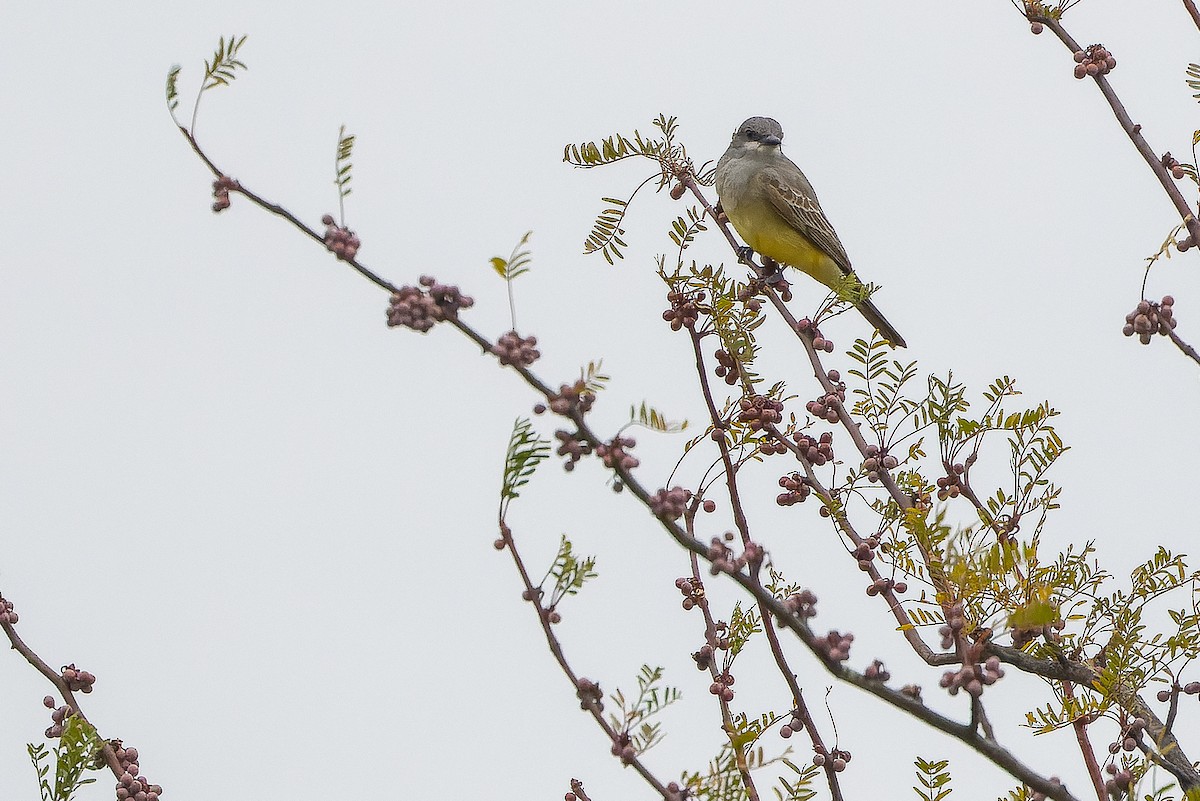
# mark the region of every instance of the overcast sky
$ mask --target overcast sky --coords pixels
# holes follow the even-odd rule
[[[595,428],[611,435],[643,399],[673,418],[703,419],[686,339],[663,325],[664,290],[653,268],[679,204],[647,194],[628,218],[629,258],[613,267],[580,249],[603,196],[622,196],[645,177],[645,163],[581,172],[561,163],[562,145],[650,127],[658,112],[679,116],[682,138],[697,161],[718,158],[741,119],[763,113],[783,123],[786,153],[804,167],[862,277],[884,286],[876,298],[926,372],[953,374],[979,391],[1000,374],[1017,377],[1029,407],[1049,398],[1070,451],[1053,474],[1066,491],[1042,546],[1050,552],[1096,538],[1101,558],[1120,575],[1163,545],[1186,552],[1195,544],[1196,368],[1163,339],[1143,348],[1119,332],[1139,296],[1143,264],[1179,220],[1090,82],[1073,80],[1071,57],[1050,34],[1034,37],[1007,0],[961,3],[942,11],[882,0],[854,3],[280,3],[215,0],[207,3],[19,4],[6,9],[0,32],[3,212],[0,216],[0,591],[18,607],[22,637],[54,666],[74,662],[100,677],[85,709],[102,733],[139,747],[143,771],[175,800],[223,796],[556,799],[579,777],[597,801],[652,794],[615,760],[547,653],[507,557],[491,549],[500,470],[511,425],[537,398],[449,328],[423,335],[384,327],[387,297],[287,225],[236,197],[227,213],[211,214],[210,176],[172,125],[162,95],[168,67],[182,63],[183,115],[219,35],[249,34],[237,84],[205,95],[197,135],[222,169],[314,225],[336,206],[332,156],[340,123],[358,136],[347,219],[363,240],[361,259],[397,284],[431,273],[477,299],[468,319],[493,338],[508,328],[507,298],[488,262],[532,229],[533,272],[518,285],[518,320],[546,354],[535,370],[556,385],[600,357],[613,380],[594,410]],[[699,619],[681,612],[672,582],[688,564],[633,498],[613,497],[595,463],[567,476],[551,461],[513,511],[515,531],[532,565],[548,564],[561,533],[600,558],[598,581],[565,607],[560,632],[575,668],[610,689],[632,687],[640,664],[663,665],[686,701],[663,720],[669,739],[647,759],[664,781],[703,767],[720,745],[719,715],[688,655],[703,637]],[[1111,78],[1154,148],[1187,159],[1198,109],[1183,81],[1198,35],[1179,5],[1087,0],[1066,17],[1078,41],[1103,41],[1120,61]],[[775,509],[774,465],[745,476],[760,496],[751,524],[789,578],[811,585],[823,600],[816,627],[855,631],[854,667],[885,658],[897,683],[920,682],[937,708],[964,717],[965,705],[936,691],[938,674],[908,655],[813,508]],[[840,743],[857,757],[843,777],[849,798],[908,794],[914,757],[948,758],[963,797],[1002,796],[1013,783],[972,755],[845,687],[828,695]],[[0,663],[0,798],[37,797],[24,743],[42,739],[48,684],[11,651]],[[1004,742],[1036,768],[1086,789],[1069,733],[1035,739],[1015,724],[1045,696],[1041,685],[1012,678],[989,690]],[[1156,267],[1147,294],[1173,293],[1182,336],[1200,343],[1200,282],[1193,252]],[[788,706],[782,682],[747,655],[735,705],[752,715]],[[770,326],[762,372],[810,398],[802,357]],[[638,434],[644,484],[663,486],[684,439]],[[831,740],[823,703],[828,677],[797,647],[793,662]],[[723,240],[711,235],[693,249],[698,260],[731,262]],[[842,349],[865,332],[849,314],[827,331]],[[799,309],[812,309],[822,293],[797,282]],[[710,594],[727,609],[737,594],[715,581]],[[112,797],[104,775],[84,798]],[[1000,440],[988,455],[1000,471],[1007,460]]]

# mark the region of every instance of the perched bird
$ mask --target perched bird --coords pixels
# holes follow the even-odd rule
[[[803,271],[830,288],[843,284],[849,276],[854,287],[861,286],[840,240],[822,210],[814,190],[803,172],[781,152],[782,128],[776,120],[766,117],[750,117],[738,127],[727,150],[718,162],[715,179],[721,206],[733,227],[751,249],[765,257]],[[904,340],[867,297],[855,304],[860,313],[894,347],[907,347]]]

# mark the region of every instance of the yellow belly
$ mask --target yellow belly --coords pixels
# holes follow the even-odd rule
[[[735,230],[753,250],[776,261],[803,271],[827,286],[832,287],[842,280],[844,274],[838,265],[789,224],[768,204],[746,204],[726,211]]]

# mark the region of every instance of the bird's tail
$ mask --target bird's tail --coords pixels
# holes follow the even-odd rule
[[[883,338],[893,346],[899,348],[906,348],[906,343],[904,339],[879,311],[869,298],[857,304],[858,310],[869,323],[876,328]]]

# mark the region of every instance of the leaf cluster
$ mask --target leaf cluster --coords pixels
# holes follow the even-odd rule
[[[596,395],[605,388],[607,384],[611,379],[611,376],[603,372],[602,364],[602,360],[598,360],[594,362],[589,361],[586,367],[581,368],[580,375],[580,380],[584,385],[586,391]]]
[[[54,780],[49,777],[51,768],[50,753],[45,744],[27,744],[27,751],[38,777],[39,787],[42,801],[70,801],[82,786],[95,782],[95,777],[84,778],[84,771],[97,769],[96,756],[103,743],[98,737],[94,728],[80,717],[73,715],[66,718],[63,725],[63,732],[53,752]]]
[[[747,282],[739,281],[726,275],[723,265],[697,265],[694,261],[686,271],[681,266],[670,272],[665,269],[665,262],[660,260],[659,275],[670,289],[691,297],[704,297],[702,324],[695,330],[702,335],[715,333],[721,341],[721,348],[738,363],[744,381],[748,388],[760,379],[751,369],[758,351],[755,331],[767,320],[761,308],[756,309],[741,298],[751,295],[752,286]]]
[[[639,407],[630,406],[630,425],[635,424],[660,433],[678,433],[687,429],[689,423],[686,419],[679,422],[670,421],[658,410],[649,406],[644,400]]]
[[[780,763],[791,772],[791,778],[778,776],[779,787],[772,787],[773,796],[780,801],[806,801],[817,794],[811,787],[821,769],[810,762],[799,766],[790,758],[791,748],[774,757],[768,757],[761,746],[754,746],[762,736],[787,716],[764,713],[758,718],[752,719],[742,712],[732,718],[732,730],[716,756],[709,762],[704,772],[684,772],[680,783],[688,788],[692,796],[703,801],[741,801],[746,798],[740,766],[751,772]]]
[[[601,201],[608,205],[596,218],[584,244],[584,254],[600,252],[610,264],[624,257],[623,249],[628,246],[622,237],[625,233],[622,223],[633,200],[645,187],[654,182],[657,192],[684,176],[689,175],[699,182],[712,184],[712,174],[697,169],[687,154],[686,147],[677,141],[678,119],[660,114],[653,122],[660,135],[656,137],[643,137],[636,129],[631,137],[618,133],[599,141],[590,141],[564,146],[563,161],[579,168],[592,168],[611,165],[631,158],[646,158],[656,163],[658,171],[644,180],[625,198],[604,197]],[[697,211],[691,223],[686,223],[671,236],[682,249],[702,226],[694,228],[700,217]]]
[[[527,484],[539,464],[547,458],[550,452],[550,443],[538,437],[534,432],[530,419],[518,418],[515,422],[506,451],[501,490],[500,519],[505,519],[509,503],[520,496],[518,490]]]
[[[338,190],[340,211],[340,223],[345,225],[343,200],[350,195],[352,191],[350,184],[352,180],[352,164],[351,159],[356,137],[347,133],[344,124],[339,129],[335,161],[335,185]]]
[[[532,260],[531,250],[527,246],[533,231],[528,231],[522,237],[512,251],[509,258],[493,257],[490,260],[491,265],[500,277],[509,282],[514,280],[529,271]]]
[[[913,788],[919,798],[925,801],[941,801],[952,793],[950,786],[951,776],[949,772],[947,760],[933,761],[928,761],[918,757],[915,761],[917,780],[920,786]]]
[[[239,51],[248,37],[244,35],[240,37],[232,36],[227,40],[222,36],[211,60],[205,62],[204,82],[201,89],[202,92],[221,86],[229,84],[236,79],[236,69],[247,69],[246,65],[237,58]]]
[[[682,694],[675,688],[662,684],[664,668],[643,665],[637,678],[638,692],[636,698],[630,699],[619,689],[613,692],[610,698],[619,711],[609,715],[611,725],[616,731],[629,736],[631,745],[639,756],[660,742],[664,736],[659,722],[653,720],[666,708],[680,699]]]
[[[564,534],[560,539],[560,545],[557,555],[546,576],[554,579],[554,585],[549,604],[551,608],[555,607],[564,597],[578,593],[586,582],[597,577],[595,570],[596,560],[594,556],[579,558],[574,554],[572,544]]]

